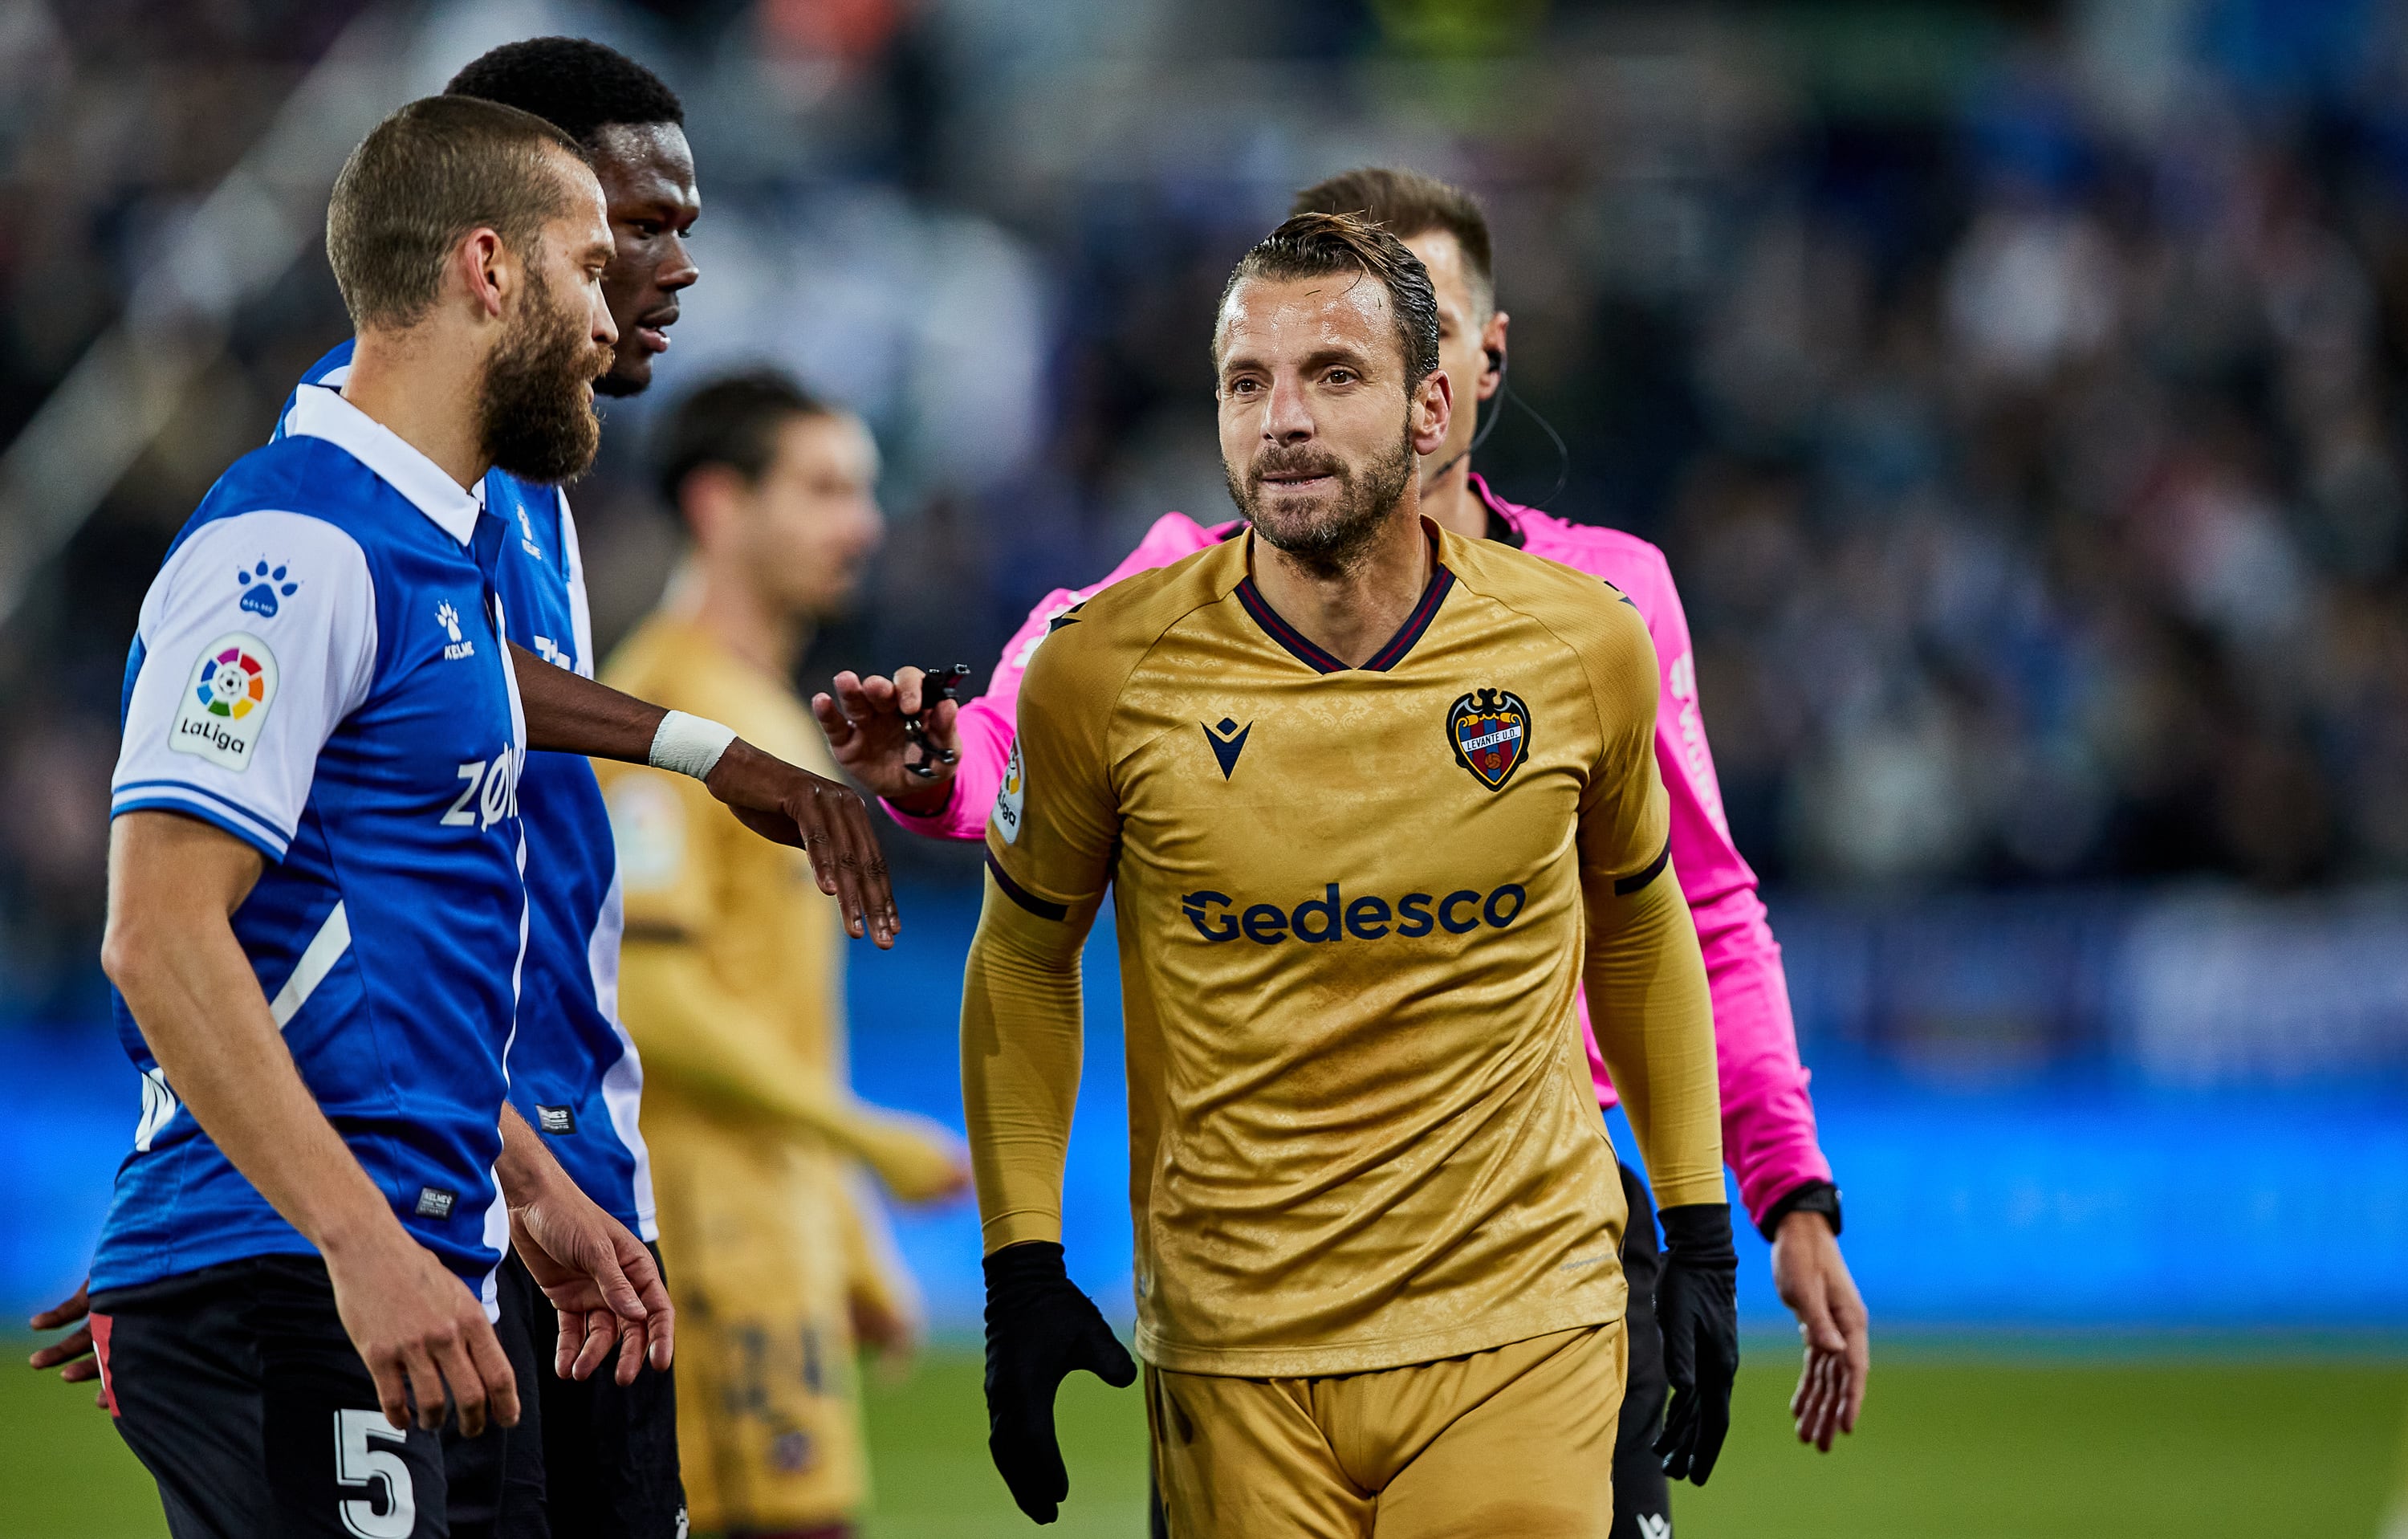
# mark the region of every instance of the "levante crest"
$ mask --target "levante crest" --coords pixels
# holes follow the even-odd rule
[[[1458,762],[1492,791],[1501,789],[1527,756],[1530,726],[1529,712],[1523,699],[1510,691],[1484,689],[1460,697],[1448,711],[1447,735]]]

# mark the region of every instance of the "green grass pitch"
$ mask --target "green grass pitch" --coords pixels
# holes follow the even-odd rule
[[[1856,1437],[1827,1458],[1794,1445],[1783,1419],[1788,1379],[1779,1353],[1756,1350],[1741,1382],[1734,1433],[1712,1488],[1675,1498],[1682,1539],[1998,1538],[2091,1534],[2172,1539],[2371,1539],[2399,1481],[2408,1414],[2408,1364],[2388,1360],[2009,1355],[1995,1345],[1968,1355],[1917,1347],[1877,1361],[1866,1419]],[[14,1345],[0,1375],[0,1535],[11,1539],[154,1539],[165,1532],[149,1484],[83,1390],[21,1371],[22,1345]],[[877,1464],[877,1502],[865,1539],[955,1539],[1039,1532],[1019,1517],[986,1462],[977,1360],[963,1351],[938,1351],[903,1385],[873,1387],[867,1413]],[[1143,1421],[1135,1392],[1113,1393],[1081,1374],[1065,1388],[1060,1418],[1073,1482],[1057,1539],[1135,1539],[1143,1533]]]

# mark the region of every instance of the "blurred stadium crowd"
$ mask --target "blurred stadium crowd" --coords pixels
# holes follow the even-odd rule
[[[1160,511],[1222,512],[1204,339],[1226,266],[1301,184],[1342,165],[1390,157],[1467,182],[1491,205],[1516,396],[1479,459],[1506,494],[1665,543],[1690,605],[1707,713],[1741,846],[1775,885],[1996,885],[2216,875],[2274,888],[2408,874],[2408,426],[2393,390],[2408,350],[2408,6],[2248,0],[1829,8],[1512,0],[772,0],[697,6],[511,3],[402,8],[428,79],[501,37],[570,30],[617,42],[659,66],[689,102],[707,211],[695,246],[704,267],[663,375],[671,399],[717,365],[771,357],[867,414],[887,453],[891,539],[860,616],[822,639],[805,669],[987,658],[1036,597],[1109,568]],[[128,300],[146,266],[365,8],[354,0],[28,0],[0,8],[0,166],[17,216],[0,235],[0,439],[11,436]],[[261,438],[299,369],[345,327],[315,243],[251,303],[131,473],[33,582],[0,642],[0,1000],[19,1017],[96,1015],[93,968],[119,669],[139,597],[168,538],[218,469]],[[653,597],[675,547],[639,453],[650,401],[613,403],[603,467],[576,491],[605,645]]]

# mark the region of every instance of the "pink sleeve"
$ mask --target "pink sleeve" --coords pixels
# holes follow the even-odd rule
[[[1216,543],[1226,527],[1208,529],[1176,511],[1158,519],[1134,551],[1101,582],[1076,590],[1057,589],[1037,606],[1005,647],[983,695],[963,706],[957,719],[960,741],[951,798],[941,812],[924,814],[910,813],[886,800],[885,809],[901,827],[927,837],[968,841],[982,839],[987,815],[1002,781],[1016,732],[1016,697],[1027,663],[1057,617],[1101,590],[1137,573],[1164,567]]]
[[[1699,710],[1690,638],[1676,589],[1658,554],[1646,590],[1632,593],[1647,619],[1662,671],[1656,740],[1659,766],[1670,802],[1670,856],[1696,922],[1711,987],[1718,1054],[1726,1161],[1738,1175],[1744,1206],[1759,1220],[1770,1205],[1804,1183],[1830,1181],[1831,1171],[1820,1149],[1806,1072],[1799,1059],[1780,953],[1756,890],[1756,878],[1731,841]],[[1591,1032],[1588,1048],[1600,1105],[1612,1105],[1616,1097]]]

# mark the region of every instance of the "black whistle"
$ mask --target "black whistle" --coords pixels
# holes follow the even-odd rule
[[[958,701],[958,691],[971,671],[968,664],[956,664],[948,669],[931,667],[924,670],[922,709],[904,717],[904,726],[910,742],[920,750],[922,756],[916,761],[906,758],[905,770],[922,779],[935,779],[937,764],[953,765],[959,756],[953,751],[939,748],[925,734],[925,718],[938,703],[948,700]]]

